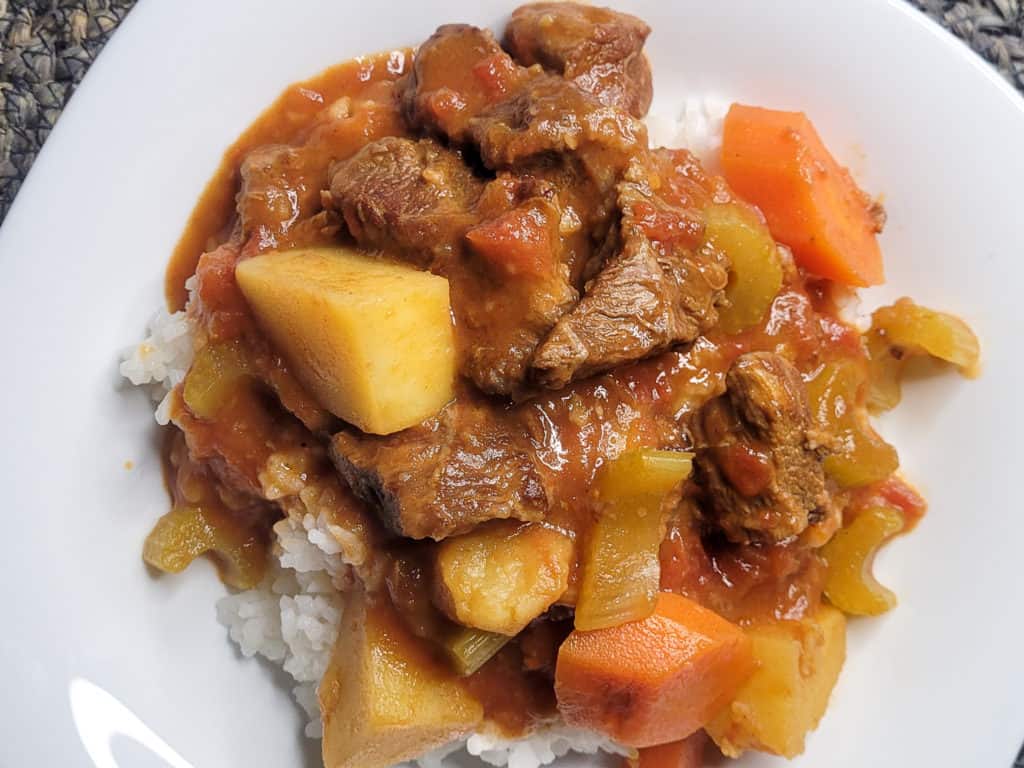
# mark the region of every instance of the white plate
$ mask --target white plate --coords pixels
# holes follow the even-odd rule
[[[267,666],[239,660],[214,617],[213,604],[223,590],[205,563],[176,578],[155,578],[142,566],[139,545],[165,504],[150,403],[117,380],[117,351],[138,339],[159,300],[164,263],[198,195],[227,145],[289,83],[356,54],[423,40],[438,23],[461,20],[498,25],[513,1],[408,3],[279,2],[275,0],[148,0],[129,16],[63,115],[0,233],[0,349],[4,349],[0,460],[7,553],[0,566],[4,695],[0,696],[0,766],[162,766],[152,751],[116,734],[146,726],[181,756],[169,765],[219,768],[300,765],[303,751],[298,712]],[[890,217],[883,241],[890,283],[871,300],[906,294],[966,316],[984,340],[985,376],[974,383],[950,376],[915,383],[883,430],[900,449],[905,469],[926,490],[932,509],[915,534],[890,546],[880,564],[880,576],[900,594],[900,608],[878,621],[852,622],[849,659],[825,719],[799,766],[1009,766],[1024,734],[1024,621],[1020,567],[1024,525],[1016,485],[1021,476],[1020,354],[1024,156],[1024,102],[981,61],[900,0],[677,2],[623,0],[616,5],[641,14],[655,29],[649,45],[659,105],[677,104],[688,94],[714,91],[753,103],[807,110],[835,152],[852,165],[869,190],[884,193]],[[775,764],[761,757],[743,765]]]

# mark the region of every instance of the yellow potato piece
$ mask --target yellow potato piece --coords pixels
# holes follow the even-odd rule
[[[353,250],[320,248],[267,253],[238,263],[235,276],[256,317],[304,384],[327,410],[367,432],[384,435],[410,427],[437,413],[453,397],[456,366],[447,279]]]
[[[822,605],[815,614],[800,621],[782,622],[747,629],[759,668],[740,690],[733,702],[706,726],[707,732],[726,756],[737,757],[747,749],[761,750],[791,758],[803,752],[806,734],[815,728],[823,715],[845,659],[846,639],[846,622],[843,614],[832,606]]]
[[[324,768],[387,768],[466,735],[482,721],[483,709],[442,661],[438,661],[424,641],[411,634],[385,597],[373,603],[363,593],[356,593],[345,608],[338,637],[330,663],[319,688],[319,700],[324,727],[323,752]]]
[[[512,521],[495,521],[464,535],[446,539],[439,545],[436,562],[438,602],[451,618],[465,626],[509,636],[517,634],[558,600],[567,589],[573,551],[572,541],[559,531],[535,524]]]

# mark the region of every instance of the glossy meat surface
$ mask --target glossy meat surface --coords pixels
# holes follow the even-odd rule
[[[342,476],[355,492],[381,514],[382,521],[395,533],[414,539],[430,538],[441,539],[491,519],[541,520],[549,507],[548,494],[527,438],[481,403],[461,401],[450,405],[436,418],[393,436],[375,437],[347,430],[334,436],[330,453]]]
[[[573,2],[539,2],[522,6],[513,13],[505,32],[504,43],[515,59],[525,66],[539,64],[571,81],[582,90],[597,97],[602,104],[618,107],[636,117],[644,117],[653,96],[651,69],[641,50],[651,30],[649,26],[639,18],[609,9]]]
[[[493,104],[502,100],[527,75],[501,48],[490,31],[464,24],[448,24],[442,26],[417,49],[410,72],[399,82],[399,96],[404,116],[414,129],[443,136],[457,143],[466,143],[470,138],[469,121]]]
[[[443,25],[417,50],[411,70],[398,86],[404,114],[413,128],[440,135],[457,144],[475,146],[487,168],[506,168],[545,153],[578,152],[600,166],[624,167],[629,155],[646,145],[646,131],[641,122],[613,103],[606,103],[566,78],[519,65],[503,51],[489,31],[466,25]],[[594,174],[606,178],[605,167],[594,167]]]
[[[716,250],[699,248],[704,227],[701,208],[713,194],[712,181],[700,173],[689,154],[660,150],[634,159],[618,189],[618,204],[622,214],[617,250],[586,285],[581,303],[560,320],[539,349],[532,364],[538,381],[545,387],[560,388],[572,380],[655,354],[679,343],[691,341],[717,322],[716,305],[721,299],[728,275],[728,257]]]
[[[616,107],[604,104],[559,76],[531,73],[508,96],[482,112],[470,121],[471,137],[478,147],[484,163],[490,168],[505,168],[544,153],[555,152],[578,152],[585,157],[594,157],[594,162],[622,167],[626,158],[646,145],[646,130],[641,122]]]
[[[753,540],[782,541],[799,536],[814,524],[836,526],[838,510],[828,490],[822,463],[830,437],[818,427],[808,405],[806,389],[798,371],[785,359],[773,353],[746,353],[734,362],[726,377],[726,393],[705,406],[692,423],[698,455],[697,480],[705,492],[708,518],[732,540],[742,542]]]
[[[537,345],[558,319],[574,305],[579,295],[571,282],[571,269],[586,247],[573,233],[563,233],[563,218],[576,211],[570,195],[549,179],[549,169],[525,169],[517,173],[503,174],[488,184],[475,211],[476,225],[467,233],[459,261],[444,271],[451,284],[454,313],[464,372],[484,393],[512,396],[523,393],[528,367]]]
[[[429,268],[457,247],[474,218],[472,209],[484,186],[464,163],[460,155],[429,139],[417,141],[395,137],[387,137],[366,146],[354,156],[333,167],[330,185],[330,201],[342,214],[348,230],[360,244],[372,249],[380,249]]]

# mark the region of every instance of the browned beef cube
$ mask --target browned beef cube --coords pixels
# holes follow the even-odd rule
[[[706,519],[734,542],[763,541],[780,542],[799,536],[812,524],[833,525],[840,513],[828,489],[822,464],[827,438],[819,429],[808,406],[806,388],[798,371],[786,360],[773,352],[746,353],[735,360],[726,377],[726,392],[703,407],[695,416],[691,428],[696,446],[695,479],[703,491],[702,508]]]
[[[562,191],[539,171],[501,175],[488,185],[479,207],[480,223],[467,233],[464,260],[450,275],[463,372],[485,393],[517,396],[522,389],[535,348],[561,316],[573,306],[579,296],[571,284],[568,262],[577,257],[574,237],[562,235],[563,204]]]
[[[635,16],[577,2],[539,2],[525,5],[514,11],[505,33],[505,46],[519,63],[528,66],[539,64],[571,81],[582,90],[595,96],[602,104],[618,107],[636,117],[644,117],[650,105],[653,92],[650,65],[641,51],[651,28]]]
[[[490,31],[465,24],[448,24],[441,27],[417,49],[411,69],[398,86],[404,114],[412,128],[442,135],[457,143],[466,143],[469,137],[468,122],[488,106],[504,98],[506,89],[524,73],[501,48]]]
[[[634,159],[618,189],[618,204],[622,214],[615,251],[585,287],[583,298],[573,310],[562,317],[538,349],[532,364],[535,380],[543,386],[557,389],[576,379],[655,354],[681,343],[691,341],[717,322],[716,304],[721,301],[728,276],[728,258],[719,250],[700,248],[704,228],[701,210],[712,193],[714,181],[706,177],[688,153],[658,150]]]
[[[606,179],[621,172],[631,154],[646,145],[646,130],[640,122],[614,105],[609,105],[560,76],[519,66],[503,51],[488,31],[467,25],[444,25],[417,50],[411,70],[399,85],[404,114],[413,128],[442,135],[457,144],[476,144],[485,165],[493,169],[506,168],[546,153],[578,151],[586,155],[593,174]]]
[[[465,531],[486,520],[512,518],[529,521],[542,519],[548,508],[548,494],[526,432],[505,421],[504,412],[489,404],[460,397],[437,416],[416,427],[381,438],[352,431],[339,432],[332,440],[331,455],[339,471],[357,495],[374,506],[384,524],[399,535],[417,539],[430,538],[437,540]]]
[[[388,136],[368,145],[350,159],[337,164],[331,171],[330,201],[342,214],[350,232],[360,244],[373,248],[380,248],[421,266],[430,266],[445,254],[452,251],[475,220],[472,209],[483,188],[457,152],[447,149],[430,139],[417,141]]]
[[[302,148],[279,144],[258,147],[246,155],[240,168],[241,185],[236,202],[243,238],[255,237],[258,250],[269,250],[288,243],[288,237],[294,225],[319,211],[322,169],[309,161]]]
[[[580,152],[590,164],[610,165],[617,173],[625,168],[628,158],[647,144],[646,130],[641,122],[614,106],[607,106],[560,76],[543,73],[529,77],[505,99],[482,111],[469,124],[471,136],[479,148],[484,163],[490,168],[505,168],[545,153],[560,152]]]

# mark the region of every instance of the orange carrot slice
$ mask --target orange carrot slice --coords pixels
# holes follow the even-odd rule
[[[654,614],[644,620],[589,632],[573,631],[561,646],[556,666],[555,692],[561,714],[568,724],[597,730],[628,746],[648,747],[684,739],[698,730],[728,702],[755,667],[749,640],[741,629],[689,599],[670,593],[660,593]]]
[[[738,195],[762,209],[774,238],[791,248],[798,265],[817,275],[854,286],[876,285],[884,281],[882,258],[876,236],[879,226],[868,198],[859,188],[848,171],[838,163],[825,146],[807,116],[800,112],[787,112],[733,104],[725,120],[723,137],[722,164],[726,179]]]

